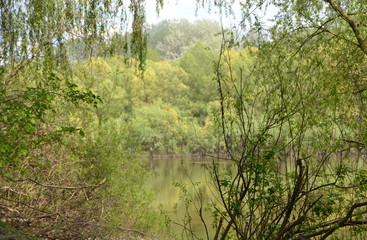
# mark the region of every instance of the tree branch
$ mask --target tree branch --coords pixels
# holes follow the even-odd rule
[[[356,203],[352,206],[345,217],[341,219],[340,220],[336,226],[330,228],[320,239],[320,240],[324,240],[325,239],[330,235],[336,230],[339,228],[346,226],[347,226],[348,219],[349,219],[352,217],[353,211],[357,208],[364,206],[367,206],[367,200],[366,202]]]
[[[106,180],[106,178],[105,178],[99,183],[95,185],[89,185],[76,187],[62,186],[50,185],[42,184],[32,179],[29,178],[25,179],[18,180],[15,182],[26,181],[30,181],[38,185],[49,188],[66,189],[70,190],[81,189],[96,187],[98,187],[102,185]]]
[[[347,22],[352,29],[357,40],[359,45],[358,46],[363,52],[366,56],[367,54],[367,47],[364,43],[364,40],[355,22],[339,7],[335,4],[333,0],[323,0],[328,3],[346,22]]]

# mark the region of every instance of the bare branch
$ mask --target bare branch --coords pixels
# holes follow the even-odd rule
[[[106,179],[105,177],[100,183],[99,183],[95,185],[90,185],[74,187],[66,186],[60,186],[50,185],[42,184],[32,179],[28,178],[27,179],[23,179],[15,181],[16,182],[26,181],[30,181],[38,185],[49,188],[66,189],[71,190],[82,189],[89,188],[98,187],[105,183]]]

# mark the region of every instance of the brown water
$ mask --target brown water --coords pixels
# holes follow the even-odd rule
[[[213,218],[211,212],[206,209],[211,202],[217,202],[211,182],[209,171],[205,168],[205,164],[210,163],[207,161],[192,159],[179,160],[171,159],[148,159],[148,166],[153,169],[154,173],[150,183],[154,190],[157,191],[157,197],[153,203],[156,208],[161,204],[163,208],[168,214],[172,221],[172,228],[179,239],[185,239],[192,238],[191,236],[187,237],[183,226],[192,228],[195,235],[199,238],[206,239],[206,231],[203,223],[198,213],[200,207],[202,207],[203,217],[207,226],[210,240],[214,237],[215,231],[211,226]],[[188,212],[191,218],[191,224],[188,224],[185,216]],[[186,200],[193,200],[189,204]],[[180,185],[185,188],[179,187],[174,185]]]

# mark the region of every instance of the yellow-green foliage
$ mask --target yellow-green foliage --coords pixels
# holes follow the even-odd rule
[[[157,60],[148,62],[144,72],[138,71],[136,61],[127,59],[121,56],[117,56],[105,58],[92,58],[86,61],[78,62],[75,66],[74,81],[84,88],[92,90],[101,96],[103,101],[96,110],[92,110],[99,121],[94,124],[100,124],[109,119],[119,119],[120,124],[128,124],[127,135],[137,143],[142,145],[144,150],[154,154],[211,152],[217,151],[223,146],[219,137],[216,124],[212,121],[218,110],[216,99],[216,84],[213,72],[213,66],[214,54],[198,41],[184,56],[180,61]],[[250,49],[238,51],[229,48],[226,55],[237,69],[241,68],[243,76],[249,73],[252,63]],[[229,68],[224,68],[224,72],[229,72]],[[242,74],[237,70],[236,76]],[[89,114],[87,110],[82,114]]]

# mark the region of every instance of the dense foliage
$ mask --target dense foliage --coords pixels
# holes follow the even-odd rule
[[[150,210],[151,192],[144,186],[148,172],[138,159],[140,150],[124,134],[126,125],[122,124],[116,125],[98,116],[105,116],[102,108],[98,108],[99,104],[108,102],[108,87],[98,92],[99,96],[88,87],[88,81],[100,77],[91,75],[78,75],[74,58],[71,51],[78,43],[83,42],[82,48],[78,48],[83,55],[80,60],[106,53],[113,37],[108,28],[114,26],[125,32],[119,40],[126,52],[140,60],[138,68],[142,69],[146,54],[143,2],[139,1],[130,1],[128,5],[120,1],[29,1],[25,1],[0,1],[0,17],[1,21],[0,38],[0,178],[0,221],[27,234],[40,238],[74,239],[127,237],[158,234],[158,229],[162,233],[161,218]],[[131,14],[133,20],[130,27],[127,21]],[[162,4],[157,0],[158,7]],[[133,30],[128,34],[127,29]]]
[[[203,43],[190,40],[180,54],[185,54],[181,61],[172,62],[161,57],[159,52],[152,46],[144,49],[145,37],[139,38],[133,34],[143,34],[143,26],[136,25],[132,34],[110,34],[105,30],[108,22],[101,22],[100,17],[113,17],[119,10],[138,14],[136,21],[145,16],[139,14],[141,5],[140,1],[132,2],[128,10],[122,4],[120,10],[110,9],[108,3],[63,1],[49,1],[38,6],[36,1],[1,3],[2,26],[1,107],[0,165],[1,169],[1,220],[13,227],[37,237],[56,238],[116,237],[120,236],[155,235],[164,228],[164,219],[149,208],[153,195],[144,183],[149,175],[140,157],[141,150],[154,154],[212,152],[219,148],[218,135],[214,131],[211,111],[218,107],[215,97],[215,87],[212,78],[212,62],[216,56]],[[192,35],[204,24],[218,30],[217,22],[201,21],[194,24],[186,23]],[[199,33],[197,39],[215,39],[215,31]],[[207,89],[209,84],[210,92],[201,95],[201,90]],[[176,22],[167,22],[173,31]],[[16,11],[17,4],[27,6]],[[208,63],[203,69],[202,61]]]
[[[216,69],[221,109],[219,113],[222,134],[230,160],[235,167],[232,171],[223,171],[214,160],[211,170],[213,179],[221,202],[212,204],[216,219],[216,239],[324,239],[365,238],[366,210],[367,203],[366,188],[366,110],[366,45],[364,41],[366,34],[364,1],[275,1],[242,1],[243,19],[241,27],[250,27],[243,40],[229,39],[223,43]],[[231,53],[235,47],[253,47],[252,55],[253,63],[248,71],[235,63]],[[260,14],[270,5],[276,6],[278,12],[272,24],[262,22]]]
[[[353,237],[365,232],[367,202],[366,141],[366,67],[367,45],[364,40],[367,31],[364,1],[327,0],[323,1],[241,1],[242,20],[237,32],[224,30],[215,22],[201,20],[192,24],[185,20],[165,21],[153,26],[145,27],[144,1],[86,1],[53,0],[27,1],[0,1],[1,26],[0,37],[0,170],[0,221],[36,237],[66,239],[148,237],[161,234],[165,223],[163,217],[149,209],[153,194],[144,184],[149,174],[140,158],[142,152],[149,154],[217,154],[209,168],[216,199],[208,204],[214,215],[215,235],[206,238],[223,239],[302,239],[346,236]],[[233,1],[197,0],[201,4],[231,14]],[[262,22],[261,13],[271,6],[279,10],[272,24]],[[233,165],[228,169],[220,168],[220,156]],[[198,212],[206,229],[208,225],[202,214],[203,202]],[[191,215],[187,215],[184,231],[189,231]],[[186,196],[187,205],[194,203],[192,198]],[[157,10],[164,1],[157,0]],[[123,32],[110,31],[111,26]],[[130,14],[133,23],[128,24]]]
[[[216,90],[213,71],[213,62],[216,54],[206,48],[202,42],[197,41],[184,55],[181,59],[174,62],[167,60],[147,60],[144,73],[136,71],[137,64],[136,60],[128,60],[122,56],[118,56],[102,58],[96,57],[77,63],[74,68],[75,75],[75,81],[79,86],[100,96],[104,96],[103,101],[96,110],[91,110],[100,123],[104,121],[113,121],[127,126],[126,136],[132,141],[141,145],[143,150],[152,154],[180,154],[203,153],[213,153],[217,151],[218,136],[216,136],[212,114],[219,106],[216,96]],[[238,61],[246,62],[247,55],[233,52],[234,55],[238,55]],[[223,148],[222,144],[218,147]]]

